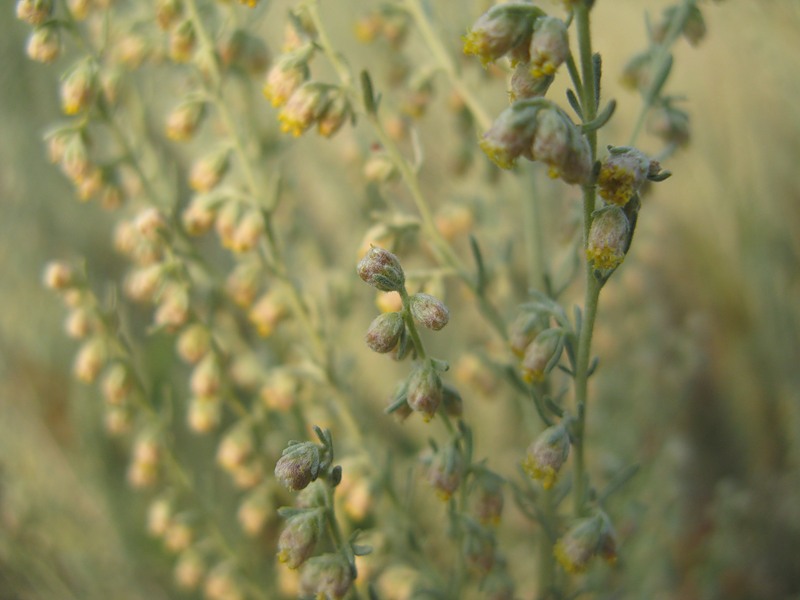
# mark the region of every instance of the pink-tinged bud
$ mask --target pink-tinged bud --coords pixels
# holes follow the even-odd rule
[[[70,312],[64,324],[64,329],[68,336],[74,339],[82,339],[86,337],[95,330],[97,324],[96,319],[89,309],[82,307],[78,307]]]
[[[218,427],[221,417],[222,401],[216,397],[195,397],[190,400],[187,415],[187,422],[190,429],[197,434],[203,434],[208,433],[214,430]]]
[[[410,311],[415,321],[427,328],[432,329],[437,331],[443,328],[449,321],[449,312],[445,304],[430,294],[418,293],[409,297],[409,305]]]
[[[263,95],[276,107],[283,106],[300,86],[308,79],[309,72],[307,63],[311,53],[304,49],[297,52],[281,56],[267,74],[266,82],[263,88]]]
[[[155,537],[162,537],[166,531],[173,514],[174,510],[173,502],[169,498],[163,497],[159,497],[151,502],[148,508],[147,515],[147,529],[149,534]]]
[[[530,63],[524,62],[520,62],[516,67],[512,75],[510,83],[509,96],[511,102],[544,96],[554,80],[554,76],[534,76],[531,72],[531,67]]]
[[[205,109],[205,105],[202,101],[190,100],[181,103],[171,111],[167,117],[166,124],[166,134],[169,139],[176,141],[185,141],[191,139],[194,135],[204,115]]]
[[[53,290],[60,291],[68,289],[74,286],[78,280],[77,274],[72,266],[65,262],[59,261],[54,261],[47,264],[44,271],[43,282],[46,287]]]
[[[163,536],[164,544],[167,550],[172,553],[179,553],[189,548],[194,540],[195,534],[190,517],[185,514],[180,514],[171,520]]]
[[[484,525],[497,525],[500,521],[504,506],[504,498],[502,486],[502,478],[489,472],[485,472],[476,478],[476,488],[473,494],[473,511],[479,522]]]
[[[546,163],[550,168],[550,174],[553,178],[558,177],[571,184],[583,184],[589,179],[592,170],[591,151],[587,140],[580,130],[563,111],[551,103],[546,107],[539,111],[537,115],[537,127],[530,153],[531,159]]]
[[[144,238],[151,241],[159,241],[165,234],[168,230],[168,225],[165,217],[158,208],[151,207],[143,210],[136,217],[134,224],[139,234]]]
[[[411,409],[422,414],[423,418],[426,422],[433,418],[443,398],[443,385],[439,375],[430,363],[426,362],[424,366],[416,368],[409,377],[407,391],[407,402]]]
[[[292,569],[297,569],[312,555],[321,532],[320,513],[319,509],[314,509],[303,511],[290,516],[278,540],[278,559]]]
[[[227,150],[223,150],[211,154],[204,157],[195,162],[191,169],[189,180],[190,187],[196,191],[201,192],[209,192],[218,185],[220,181],[227,171],[229,166],[229,154]]]
[[[221,372],[219,362],[215,354],[209,351],[193,371],[190,380],[190,389],[194,395],[202,397],[215,397],[220,389],[221,381]]]
[[[155,14],[157,25],[163,30],[167,30],[176,24],[182,13],[182,5],[180,0],[156,0]]]
[[[205,575],[206,571],[206,566],[201,553],[195,549],[189,548],[181,553],[176,562],[174,569],[174,580],[178,587],[184,590],[188,591],[196,589]]]
[[[543,331],[547,323],[545,319],[538,315],[530,312],[522,312],[517,317],[510,327],[509,336],[509,346],[513,353],[519,358],[523,358],[528,345],[535,339],[537,335]]]
[[[74,115],[86,110],[93,102],[96,95],[97,82],[96,69],[95,65],[87,60],[83,60],[71,69],[62,81],[60,89],[61,104],[63,112],[68,115]]]
[[[121,363],[114,363],[104,375],[102,382],[101,387],[105,401],[108,405],[115,406],[124,405],[130,396],[134,388],[135,381],[129,367]]]
[[[35,61],[47,64],[53,62],[59,57],[61,50],[60,34],[57,26],[53,24],[47,24],[36,28],[30,35],[26,47],[26,52],[29,58]]]
[[[238,306],[245,308],[252,304],[258,291],[260,280],[260,268],[257,263],[245,262],[241,262],[235,267],[226,280],[225,287],[225,291]]]
[[[527,347],[521,363],[523,379],[529,383],[538,383],[543,381],[548,372],[555,366],[561,354],[563,348],[562,339],[562,333],[556,329],[548,329],[537,335],[535,339]]]
[[[314,596],[321,600],[338,600],[344,597],[351,588],[353,581],[353,573],[351,567],[340,553],[329,553],[309,559],[305,564],[301,573],[300,590],[302,595]]]
[[[496,60],[520,46],[527,46],[530,42],[534,20],[544,13],[533,4],[526,2],[508,2],[492,7],[477,20],[467,34],[463,38],[465,54],[477,56],[484,65]]]
[[[435,453],[431,460],[428,470],[427,477],[430,484],[434,489],[438,497],[443,501],[447,501],[459,487],[462,481],[464,468],[464,462],[460,452],[454,445],[450,444]]]
[[[570,442],[568,433],[564,425],[558,425],[547,428],[537,438],[528,448],[526,457],[522,462],[522,467],[531,478],[541,481],[543,489],[550,489],[555,482],[561,469],[568,457],[570,449]]]
[[[76,378],[86,383],[93,383],[106,363],[108,356],[108,350],[106,342],[100,337],[94,337],[85,342],[81,347],[75,358],[73,366],[73,372]]]
[[[319,118],[317,125],[319,134],[325,137],[331,137],[352,117],[352,108],[346,95],[340,88],[330,93],[330,101],[327,107]]]
[[[307,487],[312,481],[316,480],[319,474],[321,461],[320,452],[321,447],[317,444],[310,442],[297,442],[289,445],[283,452],[275,467],[275,475],[283,486],[292,491],[299,491]]]
[[[189,298],[188,289],[184,286],[180,284],[169,284],[171,285],[165,286],[159,299],[159,303],[154,315],[154,322],[157,327],[162,327],[169,331],[174,331],[184,325],[189,317]]]
[[[312,126],[326,111],[330,102],[330,85],[316,82],[306,82],[294,91],[278,115],[278,119],[281,123],[281,132],[290,133],[295,136],[299,136]]]
[[[366,342],[369,348],[375,352],[382,353],[387,353],[392,351],[397,345],[403,332],[405,327],[402,315],[398,312],[392,312],[380,315],[374,319],[370,325],[366,335]]]
[[[169,56],[175,63],[186,63],[192,58],[196,44],[196,35],[193,24],[190,19],[186,19],[170,30],[169,41]]]
[[[357,272],[362,280],[381,291],[400,291],[404,289],[405,277],[402,267],[397,256],[379,247],[372,247],[360,261],[357,266]]]
[[[489,130],[484,134],[479,144],[481,148],[494,163],[501,168],[508,169],[512,168],[520,156],[529,156],[537,124],[536,115],[539,110],[539,105],[524,102],[516,102],[502,112],[493,123]]]
[[[592,222],[587,242],[586,254],[587,258],[596,269],[615,269],[623,261],[629,246],[631,233],[629,221],[623,209],[615,205],[609,205],[595,212]]]
[[[207,354],[211,347],[211,335],[207,327],[200,323],[195,323],[186,327],[181,333],[176,342],[178,356],[188,364],[195,364]]]
[[[530,72],[534,77],[539,78],[554,75],[559,66],[566,61],[570,54],[566,25],[561,19],[547,16],[536,20],[534,31],[530,46]]]
[[[592,558],[599,555],[610,562],[614,562],[616,558],[616,537],[608,517],[599,509],[593,516],[580,520],[558,540],[554,548],[555,557],[564,569],[570,573],[580,573],[586,570]]]
[[[657,164],[640,151],[634,148],[626,147],[609,148],[609,154],[602,164],[597,178],[598,194],[608,202],[620,206],[625,206],[635,194],[639,191],[653,169],[658,169]]]
[[[17,18],[33,26],[37,26],[42,24],[49,18],[52,11],[52,0],[18,0],[16,6],[16,14]]]

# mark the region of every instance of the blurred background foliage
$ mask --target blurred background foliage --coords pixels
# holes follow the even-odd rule
[[[601,598],[705,599],[800,598],[800,279],[800,7],[796,0],[731,1],[707,7],[708,36],[698,48],[678,45],[670,93],[685,96],[692,126],[692,144],[664,162],[675,175],[645,199],[631,255],[603,292],[594,352],[601,357],[590,418],[590,468],[600,479],[632,461],[642,464],[641,472],[611,507],[622,545],[620,566],[603,575]],[[46,159],[41,134],[58,118],[57,91],[59,67],[34,64],[23,56],[27,27],[12,18],[10,4],[0,22],[0,435],[0,599],[174,598],[163,550],[144,533],[145,501],[126,487],[124,454],[104,438],[96,389],[73,382],[70,371],[76,345],[62,333],[63,307],[41,284],[41,269],[49,259],[85,257],[93,280],[117,277],[123,262],[109,252],[113,216],[94,204],[78,204],[68,183]],[[329,143],[310,135],[289,146],[286,168],[295,203],[284,213],[288,239],[318,238],[319,246],[293,252],[299,264],[310,254],[317,265],[325,257],[353,305],[341,327],[342,341],[354,355],[356,377],[371,427],[390,432],[399,426],[380,415],[389,382],[403,371],[362,349],[362,332],[376,311],[353,273],[358,243],[367,227],[368,195],[352,183],[359,166],[340,169],[350,146],[370,137],[345,135]],[[474,214],[474,232],[495,260],[505,252],[508,276],[495,279],[506,316],[512,319],[514,303],[524,301],[524,274],[529,270],[518,225],[527,185],[507,176],[488,184],[485,174],[453,175],[448,128],[446,81],[435,86],[443,92],[417,126],[426,155],[423,184],[441,208],[466,205]],[[643,10],[657,14],[664,2],[598,0],[594,11],[595,47],[604,56],[605,96],[618,99],[618,110],[600,143],[624,144],[638,108],[638,97],[617,85],[622,64],[644,45]],[[506,436],[506,426],[516,415],[499,394],[493,400],[465,392],[467,415],[478,431],[478,455],[491,456],[491,464],[511,474],[527,439]],[[471,316],[470,299],[448,287],[452,324],[433,341],[437,353],[453,361],[488,338]],[[536,186],[552,248],[570,228],[574,191],[543,181]],[[353,40],[351,2],[346,9],[324,6],[344,51],[354,65],[378,61]],[[454,51],[478,3],[435,2],[437,16],[460,15],[440,25]],[[507,555],[527,556],[532,528],[512,514]],[[504,86],[497,80],[479,90],[488,107],[502,107]],[[530,576],[524,560],[512,559],[521,598],[533,598],[524,585]],[[427,434],[417,421],[403,433],[422,440]],[[408,55],[422,57],[424,52],[412,33]],[[468,258],[465,238],[455,246]],[[275,118],[265,101],[265,121]]]

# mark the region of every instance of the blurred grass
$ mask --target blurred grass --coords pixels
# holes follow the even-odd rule
[[[609,284],[599,320],[596,351],[602,358],[588,443],[602,446],[591,467],[601,478],[635,456],[644,469],[618,507],[625,568],[611,578],[639,573],[623,584],[622,598],[797,598],[800,593],[800,525],[795,507],[800,503],[800,369],[796,368],[800,350],[800,179],[797,175],[800,141],[800,8],[791,0],[751,3],[731,0],[708,9],[709,37],[697,50],[679,44],[670,92],[687,95],[693,136],[690,148],[665,162],[676,176],[655,190],[642,211],[631,258]],[[106,258],[111,219],[94,205],[77,205],[67,182],[46,162],[40,134],[57,118],[57,70],[24,60],[25,27],[8,17],[0,21],[0,225],[0,401],[0,597],[4,599],[171,597],[157,549],[144,538],[142,502],[126,503],[123,458],[113,446],[101,441],[92,390],[72,384],[69,369],[74,348],[61,332],[62,308],[40,285],[41,267],[51,257],[87,256],[98,279],[116,263]],[[330,236],[313,257],[345,265],[361,231],[339,225],[370,209],[350,200],[353,175],[337,166],[339,152],[303,138],[292,151],[290,165],[310,160],[320,176],[294,181],[316,210],[299,210],[295,226]],[[605,56],[607,96],[619,99],[619,109],[602,142],[619,144],[632,123],[639,100],[616,87],[614,70],[643,45],[641,2],[599,0],[596,9],[596,47]],[[517,183],[505,181],[492,192],[476,191],[474,178],[453,181],[435,170],[422,173],[432,197],[467,199],[483,220],[476,233],[496,256],[504,246],[491,232],[505,233],[522,201]],[[501,401],[469,407],[488,430],[479,432],[482,453],[500,447],[499,463],[516,460],[502,426],[516,415]],[[433,164],[441,164],[447,155],[436,145],[439,124],[434,111],[420,125],[423,144]],[[378,400],[401,369],[389,366],[358,377]],[[470,332],[469,304],[454,296],[454,328],[464,340],[481,339],[481,331]],[[563,211],[563,189],[542,185],[548,215]],[[369,317],[351,318],[341,329],[357,340]],[[521,269],[519,232],[509,270]],[[366,351],[357,355],[358,364],[375,364]],[[486,89],[487,104],[495,104],[497,88]],[[466,23],[446,25],[457,36]]]

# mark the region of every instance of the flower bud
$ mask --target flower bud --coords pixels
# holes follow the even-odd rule
[[[182,5],[180,0],[156,0],[156,5],[155,9],[156,15],[156,21],[159,27],[163,30],[168,30],[175,24],[182,13]]]
[[[231,242],[230,246],[233,251],[238,253],[250,251],[256,247],[265,229],[264,218],[259,210],[249,209],[243,214],[235,228],[231,237]]]
[[[165,234],[168,230],[168,226],[166,218],[159,209],[153,207],[149,207],[140,212],[136,217],[134,224],[139,234],[144,238],[151,241],[159,241]]]
[[[542,11],[529,2],[508,2],[493,6],[476,21],[468,33],[462,38],[464,43],[464,53],[478,56],[484,65],[497,59],[510,52],[516,47],[529,45],[534,19],[542,15]]]
[[[382,353],[387,353],[392,351],[398,343],[405,327],[402,314],[398,312],[389,312],[391,313],[382,314],[375,318],[370,325],[366,335],[366,342],[369,348],[375,352]]]
[[[422,413],[423,419],[427,422],[434,416],[443,398],[443,385],[440,377],[429,361],[423,366],[419,367],[409,376],[407,391],[407,402],[412,410]]]
[[[16,14],[17,18],[33,26],[37,26],[42,24],[49,18],[52,11],[52,0],[18,0],[16,6]]]
[[[504,505],[504,499],[502,487],[502,479],[498,476],[490,472],[484,472],[476,478],[476,488],[472,496],[473,502],[473,511],[479,522],[484,525],[497,525],[501,517]]]
[[[570,184],[583,184],[589,179],[592,170],[591,151],[587,140],[580,130],[562,110],[551,103],[547,108],[540,110],[537,115],[537,128],[530,152],[531,159],[543,162],[550,166],[550,177],[558,177]]]
[[[111,366],[104,375],[101,387],[105,401],[109,405],[116,406],[123,405],[129,397],[134,387],[134,378],[129,368],[122,363],[117,362]]]
[[[437,331],[443,328],[449,322],[449,312],[445,304],[430,294],[418,293],[413,295],[409,299],[409,305],[410,311],[415,321],[426,327]]]
[[[295,53],[286,54],[280,57],[267,74],[266,82],[263,88],[263,95],[276,107],[283,106],[309,76],[307,61],[310,56],[309,51],[303,50]]]
[[[287,412],[294,406],[298,385],[296,377],[290,373],[287,369],[279,368],[270,371],[265,382],[260,391],[260,397],[265,406],[270,409],[281,412]]]
[[[239,423],[229,430],[222,439],[217,449],[216,458],[217,463],[224,469],[228,471],[232,471],[243,464],[254,453],[255,445],[250,427],[245,423]]]
[[[189,100],[183,102],[173,109],[167,117],[166,126],[166,134],[169,139],[176,141],[185,141],[191,139],[194,135],[201,121],[205,111],[205,103],[195,100]]]
[[[217,565],[211,570],[206,578],[203,589],[203,596],[208,600],[245,600],[245,595],[242,582],[237,574],[234,565],[230,560]]]
[[[362,280],[381,291],[400,291],[404,289],[405,277],[402,267],[397,256],[379,247],[372,247],[357,265],[357,272]]]
[[[250,75],[261,75],[269,62],[269,54],[265,43],[259,38],[243,29],[237,29],[220,41],[219,48],[219,55],[222,65],[226,68],[238,68]]]
[[[181,514],[171,519],[163,536],[164,544],[168,551],[175,553],[179,553],[190,547],[195,537],[195,532],[188,514]]]
[[[365,162],[362,170],[365,180],[376,183],[386,183],[394,179],[398,174],[397,168],[389,156],[382,152],[373,153]]]
[[[174,578],[178,587],[187,591],[196,589],[205,575],[206,567],[200,552],[193,548],[189,548],[181,553],[176,562],[174,569]]]
[[[350,565],[340,553],[327,553],[310,559],[305,563],[301,575],[300,587],[302,596],[314,596],[321,600],[338,600],[344,597],[351,588],[353,581],[353,573]]]
[[[453,444],[449,444],[444,448],[439,450],[433,457],[429,466],[427,475],[429,482],[436,492],[437,496],[443,501],[447,501],[458,488],[462,480],[464,467],[463,459],[458,449]]]
[[[152,300],[163,282],[164,266],[160,263],[155,263],[144,267],[137,268],[129,273],[124,280],[123,287],[126,295],[132,300],[136,302],[148,302]]]
[[[543,381],[547,373],[556,363],[562,351],[561,332],[555,329],[548,329],[541,333],[527,346],[522,361],[522,369],[523,379],[529,383],[537,383]]]
[[[191,188],[199,192],[208,192],[217,186],[229,168],[228,150],[223,150],[208,155],[195,162],[191,169],[189,180],[189,184]]]
[[[290,133],[296,137],[302,134],[315,123],[326,111],[330,103],[329,91],[330,87],[326,84],[315,82],[306,82],[294,91],[278,115],[278,119],[281,123],[281,132]]]
[[[260,336],[265,337],[271,336],[279,322],[287,316],[287,308],[277,291],[268,291],[257,300],[248,313],[248,318],[255,327]]]
[[[155,537],[162,537],[166,531],[174,511],[173,503],[169,498],[161,496],[152,501],[148,507],[147,516],[147,529],[149,534]]]
[[[62,81],[60,89],[61,103],[63,112],[68,115],[74,115],[87,109],[93,103],[96,93],[96,69],[93,63],[83,60],[71,69]]]
[[[563,425],[555,425],[544,430],[528,448],[526,456],[522,463],[522,467],[531,478],[541,481],[544,489],[550,489],[557,479],[560,470],[568,458],[570,447],[569,434]]]
[[[217,203],[216,199],[209,195],[197,195],[192,198],[187,206],[183,211],[181,215],[181,221],[185,230],[189,235],[196,236],[202,235],[208,232],[215,223],[217,215]]]
[[[580,573],[585,571],[593,556],[602,555],[607,561],[612,562],[616,559],[616,537],[608,517],[602,511],[598,510],[590,517],[580,520],[558,540],[554,548],[555,557],[565,570],[570,573]]]
[[[586,253],[587,258],[596,269],[615,269],[623,261],[629,246],[631,234],[629,221],[622,208],[615,205],[609,205],[595,212],[588,237]]]
[[[177,354],[188,364],[194,364],[201,360],[211,348],[211,335],[206,326],[200,323],[194,323],[186,327],[179,336],[176,343]]]
[[[608,202],[620,206],[625,206],[632,197],[638,192],[650,173],[652,162],[645,154],[635,148],[625,147],[609,148],[609,154],[602,164],[597,178],[598,194]]]
[[[184,325],[189,317],[189,297],[187,288],[181,284],[174,283],[167,286],[165,286],[159,299],[159,303],[154,315],[154,322],[157,327],[162,327],[169,331],[174,331]]]
[[[516,67],[511,77],[509,95],[510,100],[513,104],[514,101],[544,96],[555,78],[547,75],[541,76],[534,76],[531,72],[531,64],[526,62],[521,62]]]
[[[515,102],[497,117],[488,131],[483,136],[479,144],[481,148],[494,163],[501,168],[508,169],[512,168],[520,156],[528,156],[536,129],[536,115],[539,109],[538,105],[527,102]]]
[[[190,19],[186,19],[171,29],[169,37],[169,56],[175,63],[186,63],[191,59],[196,45],[196,35],[193,24]]]
[[[250,536],[255,536],[261,533],[270,515],[274,514],[274,506],[272,505],[268,485],[262,485],[247,494],[240,505],[237,511],[237,519],[241,527],[246,534]]]
[[[226,280],[225,285],[225,290],[229,297],[239,306],[243,308],[249,307],[253,303],[260,284],[260,269],[257,263],[247,262],[241,262],[235,267]]]
[[[90,8],[91,8],[89,0],[67,0],[67,6],[73,18],[78,21],[82,21],[86,19],[89,14]]]
[[[281,458],[277,462],[275,469],[275,475],[283,486],[292,491],[299,491],[305,488],[319,476],[321,460],[319,445],[311,442],[294,442],[283,450]]]
[[[689,116],[686,112],[676,108],[667,103],[651,112],[647,125],[649,132],[658,137],[668,144],[673,144],[679,146],[685,146],[689,141],[690,135],[689,120]]]
[[[463,553],[468,565],[479,575],[484,576],[490,572],[494,566],[496,558],[496,539],[492,532],[476,525],[472,523],[472,526],[467,527],[463,542]]]
[[[221,384],[221,375],[219,362],[216,356],[213,352],[208,352],[194,369],[190,378],[190,389],[194,395],[204,397],[211,397],[216,395],[220,388]]]
[[[195,397],[190,400],[188,409],[187,420],[189,428],[196,433],[201,434],[207,433],[213,431],[219,424],[221,416],[221,399],[214,397]]]
[[[95,328],[97,324],[95,319],[91,311],[84,307],[78,307],[71,311],[65,321],[64,328],[68,336],[75,339],[82,339],[89,335]]]
[[[554,75],[559,66],[567,60],[570,51],[568,42],[566,25],[561,19],[547,16],[536,20],[534,31],[530,46],[530,72],[534,77],[539,78]]]
[[[58,261],[54,261],[47,264],[44,271],[43,280],[45,286],[50,289],[60,291],[68,289],[74,286],[78,279],[77,275],[73,267],[66,262]]]
[[[92,383],[97,377],[106,362],[108,351],[105,341],[100,337],[93,337],[82,345],[75,358],[73,366],[73,371],[76,378],[86,383]]]
[[[281,533],[278,542],[278,559],[292,569],[296,569],[305,562],[312,554],[320,535],[321,529],[319,508],[297,513],[288,518],[287,524]]]
[[[352,108],[346,95],[340,88],[331,93],[330,101],[327,107],[319,118],[317,125],[319,134],[328,138],[332,136],[351,118],[352,112]]]
[[[29,58],[35,61],[45,63],[50,63],[56,60],[59,56],[61,52],[60,34],[57,25],[47,24],[35,29],[29,36],[26,48],[26,52]]]
[[[446,414],[451,417],[458,418],[463,415],[463,400],[457,389],[450,385],[444,384],[443,388],[442,405]]]
[[[527,347],[546,326],[546,320],[537,314],[529,312],[521,312],[512,324],[509,333],[509,346],[513,353],[519,358],[523,358]]]

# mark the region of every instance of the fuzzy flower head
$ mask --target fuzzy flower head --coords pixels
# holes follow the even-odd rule
[[[631,230],[629,221],[622,208],[615,205],[609,205],[596,212],[592,222],[587,242],[586,257],[598,269],[614,269],[623,261],[629,245]]]
[[[409,299],[409,305],[412,316],[416,322],[426,327],[437,331],[443,328],[449,322],[449,312],[444,303],[433,296],[425,293],[418,293],[413,295]]]
[[[536,129],[536,114],[539,109],[535,104],[524,102],[516,102],[500,114],[487,132],[483,136],[479,144],[484,153],[500,168],[509,169],[513,167],[520,156],[529,156],[531,146]]]
[[[392,351],[397,345],[405,329],[405,325],[401,313],[397,312],[388,312],[380,315],[374,319],[369,328],[366,335],[366,342],[369,348],[374,351],[380,353],[387,353]]]
[[[537,335],[531,343],[526,347],[521,364],[523,379],[529,383],[538,383],[544,381],[547,374],[557,364],[563,349],[563,335],[558,329],[547,329]]]
[[[433,365],[429,362],[413,371],[408,380],[407,396],[406,400],[411,409],[422,414],[424,420],[428,422],[432,419],[443,399],[443,385],[440,377]]]
[[[33,26],[37,26],[43,23],[49,18],[52,11],[52,0],[18,0],[15,8],[17,18]]]
[[[554,548],[555,557],[564,569],[570,573],[580,573],[586,570],[592,558],[599,555],[613,563],[617,558],[616,537],[608,517],[603,512],[598,510],[590,517],[580,520],[558,540]]]
[[[608,202],[620,206],[625,206],[632,197],[638,192],[653,170],[658,171],[658,165],[637,149],[629,147],[615,147],[609,148],[609,154],[602,164],[597,179],[598,192],[601,197]]]
[[[522,100],[544,96],[555,78],[552,75],[534,76],[531,71],[531,64],[527,62],[521,62],[516,67],[511,77],[509,92],[509,98],[512,103],[518,100]]]
[[[88,61],[82,61],[75,66],[65,77],[61,83],[60,91],[62,110],[67,115],[75,115],[87,109],[92,103],[96,95],[97,79],[96,66]]]
[[[398,257],[385,249],[373,246],[358,263],[357,272],[362,280],[381,291],[390,292],[404,290],[405,276]]]
[[[310,442],[290,442],[289,446],[283,450],[282,455],[275,466],[275,475],[282,485],[292,491],[300,491],[306,487],[319,476],[321,468],[321,447],[317,444]]]
[[[559,66],[565,62],[569,55],[569,48],[566,24],[560,19],[548,16],[537,19],[530,47],[530,72],[534,77],[539,78],[554,75]]]
[[[500,58],[518,47],[528,45],[532,31],[534,20],[544,13],[530,2],[509,2],[493,6],[476,21],[470,30],[463,38],[465,54],[478,56],[484,66],[485,65]]]
[[[301,135],[322,117],[330,103],[329,86],[318,82],[308,82],[303,84],[295,91],[291,95],[278,116],[281,126],[281,132],[290,133],[296,137]]]
[[[537,113],[537,127],[531,150],[531,159],[543,162],[550,167],[550,177],[563,179],[566,183],[575,184],[582,184],[590,178],[592,167],[591,152],[587,139],[582,134],[579,129],[564,112],[549,102],[548,106]]]
[[[280,562],[284,563],[291,569],[296,569],[300,566],[310,557],[313,552],[321,532],[320,515],[319,509],[306,509],[295,513],[288,517],[287,523],[278,540],[278,558]]]
[[[268,71],[265,84],[262,91],[265,97],[276,107],[283,106],[297,89],[308,79],[309,71],[307,63],[309,53],[305,52],[286,54],[279,58],[272,68]]]
[[[550,489],[555,482],[560,470],[568,458],[570,447],[569,436],[564,425],[556,425],[545,430],[539,436],[529,447],[525,458],[522,463],[522,467],[531,478],[541,481],[543,489]]]
[[[28,57],[35,61],[45,63],[50,63],[56,60],[61,52],[61,45],[59,31],[57,25],[48,24],[35,28],[28,39],[26,47],[26,53]]]
[[[453,494],[458,488],[462,482],[464,466],[462,456],[458,449],[451,444],[446,447],[438,451],[432,458],[428,470],[428,480],[439,498],[444,501],[449,500]]]
[[[350,565],[340,553],[328,553],[309,559],[305,564],[301,573],[300,590],[303,596],[312,596],[319,600],[339,600],[347,594],[353,584],[353,570]]]

